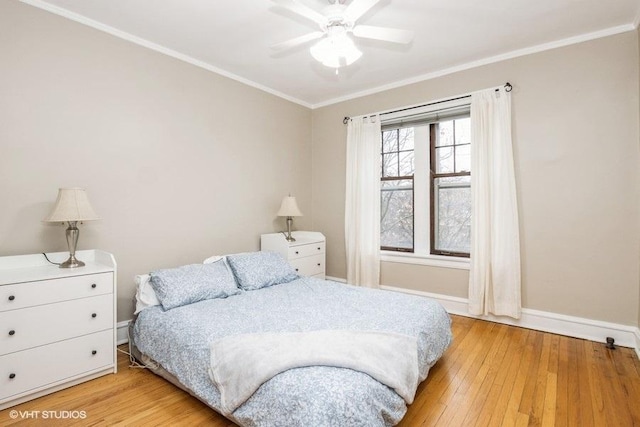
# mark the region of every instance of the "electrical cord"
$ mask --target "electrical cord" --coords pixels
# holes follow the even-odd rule
[[[60,265],[63,263],[57,263],[53,262],[47,257],[46,253],[43,252],[42,254],[49,263],[56,265]]]
[[[151,359],[147,362],[143,360],[142,364],[138,362],[131,352],[128,352],[117,347],[117,351],[121,352],[129,357],[129,368],[148,369],[146,368],[153,369],[157,369],[159,366],[159,364]],[[127,336],[130,350],[131,348],[131,340],[129,330],[127,327]]]
[[[152,366],[148,366],[138,363],[138,362],[133,355],[126,351],[119,348],[116,350],[128,356],[129,360],[129,368],[147,369],[148,368]]]

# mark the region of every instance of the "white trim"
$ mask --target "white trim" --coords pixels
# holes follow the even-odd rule
[[[382,252],[380,259],[383,262],[410,264],[457,269],[470,270],[470,261],[468,258],[450,257],[431,255],[423,255],[412,253],[396,253]]]
[[[431,298],[441,303],[449,313],[462,316],[474,318],[562,335],[604,343],[607,336],[614,338],[616,345],[633,348],[638,352],[638,347],[640,340],[636,327],[577,317],[523,308],[521,319],[514,319],[506,317],[488,316],[476,316],[468,313],[468,299],[455,297],[389,286],[380,286],[384,290],[406,293]]]
[[[116,328],[117,326],[117,345],[125,344],[129,342],[129,332],[128,330],[131,320],[126,320],[128,321],[122,321],[117,323]]]
[[[633,25],[634,29],[638,29],[638,28],[640,25],[640,11],[638,11],[637,15],[633,23]]]
[[[313,104],[288,95],[253,81],[229,72],[197,59],[101,23],[81,15],[48,3],[42,0],[20,0],[21,2],[55,14],[142,46],[223,76],[308,108],[315,109],[388,90],[465,70],[514,58],[566,46],[630,31],[637,29],[640,21],[640,15],[631,23],[564,39],[517,50],[425,74],[343,96]]]
[[[112,27],[65,9],[45,2],[41,0],[20,0],[21,2],[55,14],[114,36],[185,62],[195,66],[231,79],[289,101],[311,109],[313,108],[311,104],[268,87],[219,68],[207,63],[163,46],[118,29]]]
[[[518,320],[504,317],[486,316],[475,316],[468,313],[468,300],[463,298],[382,285],[381,289],[390,291],[399,292],[426,297],[436,300],[451,314],[481,319],[531,329],[574,337],[599,342],[604,342],[604,338],[609,336],[614,338],[617,345],[634,348],[637,355],[640,360],[640,328],[634,327],[547,312],[523,308],[522,313],[522,318]],[[131,320],[117,322],[117,345],[128,343],[128,328]],[[342,283],[346,283],[345,279],[326,275],[326,280]]]
[[[311,105],[311,109],[316,109],[385,91],[451,74],[462,71],[519,57],[567,46],[635,30],[639,24],[627,24],[564,39],[517,50],[448,68],[443,69],[384,85],[332,99]]]

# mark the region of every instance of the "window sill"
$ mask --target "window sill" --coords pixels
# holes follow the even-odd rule
[[[381,261],[386,262],[400,263],[420,265],[448,268],[468,270],[470,269],[470,259],[468,258],[443,256],[426,254],[406,253],[390,251],[380,251]]]

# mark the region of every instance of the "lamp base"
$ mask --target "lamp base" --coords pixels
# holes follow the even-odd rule
[[[60,268],[75,268],[85,266],[84,262],[78,260],[75,256],[76,248],[79,235],[79,231],[77,227],[77,221],[68,221],[68,227],[66,230],[66,238],[70,254],[70,256],[68,260],[59,265]]]
[[[59,268],[75,268],[85,266],[85,263],[77,259],[76,259],[74,255],[71,255],[68,260],[67,260],[59,265]]]
[[[289,242],[294,242],[297,240],[292,236],[291,231],[291,227],[293,220],[294,219],[290,216],[288,216],[286,221],[287,223],[287,231],[286,240]]]

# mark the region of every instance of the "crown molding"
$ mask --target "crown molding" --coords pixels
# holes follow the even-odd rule
[[[637,24],[627,24],[560,40],[517,50],[493,56],[476,61],[470,62],[421,75],[362,91],[357,92],[341,97],[335,98],[311,105],[311,109],[316,109],[378,93],[408,85],[425,81],[455,73],[519,57],[567,46],[635,30],[638,25]]]
[[[21,2],[63,17],[138,45],[206,70],[236,81],[307,108],[312,108],[311,104],[250,80],[229,72],[197,59],[181,53],[166,47],[104,24],[81,15],[53,5],[41,0],[19,0]]]
[[[618,34],[636,30],[640,24],[640,13],[635,19],[633,23],[627,24],[564,39],[517,50],[466,63],[405,79],[388,84],[338,97],[317,103],[310,103],[219,68],[205,62],[107,25],[101,23],[81,15],[51,4],[43,0],[19,0],[21,2],[66,18],[141,46],[228,78],[310,109],[316,109],[412,84],[479,67],[515,58]]]

